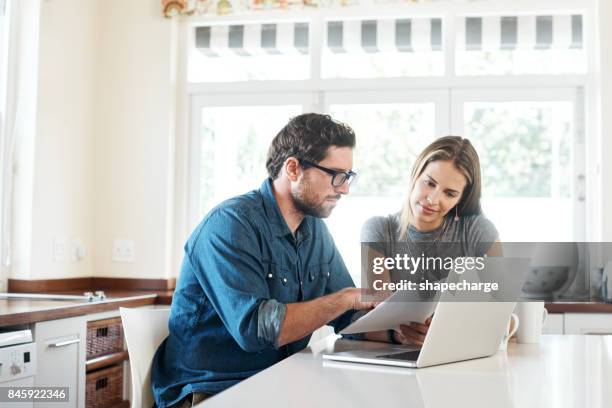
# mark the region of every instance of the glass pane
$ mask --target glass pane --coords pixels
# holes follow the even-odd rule
[[[442,18],[404,18],[387,19],[327,21],[322,56],[322,70],[321,74],[323,78],[372,78],[426,76],[442,76],[444,72],[443,22]]]
[[[492,16],[459,18],[457,22],[458,32],[456,39],[456,71],[458,75],[510,75],[533,74],[573,74],[586,72],[586,55],[583,44],[583,19],[581,15],[523,15],[519,16]]]
[[[400,52],[388,52],[368,53],[364,52],[334,53],[325,47],[322,58],[322,78],[376,78],[422,76],[442,76],[444,72],[444,56],[442,51]]]
[[[359,175],[357,182],[351,186],[350,194],[342,199],[327,222],[335,241],[357,285],[360,281],[360,251],[359,238],[362,225],[369,218],[376,215],[385,215],[399,211],[404,200],[413,162],[422,149],[435,138],[435,103],[390,103],[388,104],[339,104],[330,106],[330,114],[336,119],[345,122],[355,129],[357,139],[357,143],[354,159],[354,169]]]
[[[267,175],[265,160],[268,147],[272,139],[290,118],[301,113],[302,109],[301,105],[286,105],[282,106],[254,106],[208,107],[202,108],[202,120],[200,132],[201,147],[200,154],[200,210],[203,215],[224,199],[258,188]]]
[[[357,138],[354,162],[354,167],[359,175],[359,179],[351,190],[351,197],[359,196],[372,197],[398,197],[405,193],[406,185],[413,161],[423,148],[433,139],[435,131],[435,105],[431,103],[399,103],[395,104],[374,104],[330,105],[331,116],[347,123],[355,130]]]
[[[213,57],[208,57],[196,49],[192,49],[189,62],[188,77],[188,82],[231,82],[255,80],[298,80],[307,79],[310,74],[310,56],[301,54],[287,55],[256,55],[244,56],[229,54]]]
[[[482,51],[458,49],[456,55],[456,69],[458,75],[487,75],[560,74],[586,73],[586,55],[584,50],[580,49],[536,50],[500,50]]]
[[[265,24],[254,23],[250,24],[229,24],[194,27],[194,45],[190,50],[188,66],[188,82],[229,82],[259,80],[306,80],[310,74],[310,63],[309,26],[308,22],[285,22]]]
[[[465,120],[465,136],[472,141],[480,156],[483,179],[483,206],[489,216],[495,223],[503,240],[571,240],[573,219],[572,193],[573,166],[572,151],[573,117],[573,103],[568,101],[547,102],[470,102],[464,104]]]

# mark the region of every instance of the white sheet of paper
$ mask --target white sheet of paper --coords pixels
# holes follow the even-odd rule
[[[401,324],[407,324],[411,322],[416,322],[423,323],[434,312],[437,302],[425,302],[417,301],[414,293],[407,291],[396,291],[393,295],[366,314],[342,330],[339,334],[349,334],[392,329],[397,327]]]

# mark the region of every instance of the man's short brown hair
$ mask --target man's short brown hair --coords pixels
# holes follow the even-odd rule
[[[266,168],[271,179],[277,178],[283,165],[287,158],[294,157],[316,163],[320,162],[325,158],[328,148],[331,146],[355,148],[355,134],[352,128],[345,124],[334,120],[328,115],[313,113],[307,113],[292,118],[286,126],[273,139],[267,153]]]

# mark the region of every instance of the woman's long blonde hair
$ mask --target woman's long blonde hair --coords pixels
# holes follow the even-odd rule
[[[429,163],[440,160],[445,161],[451,161],[458,170],[463,174],[467,181],[460,200],[457,205],[457,212],[461,215],[468,215],[481,214],[480,200],[481,196],[481,174],[478,154],[468,139],[457,136],[446,136],[438,139],[425,148],[415,161],[411,174],[410,187],[400,215],[400,240],[406,240],[409,225],[413,223],[414,217],[410,203],[410,197],[417,180]],[[454,216],[454,211],[449,211],[446,216]]]

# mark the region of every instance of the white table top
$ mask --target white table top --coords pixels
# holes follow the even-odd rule
[[[612,336],[543,335],[541,344],[509,344],[507,352],[499,352],[492,357],[418,369],[397,368],[364,364],[332,362],[322,359],[321,353],[332,349],[341,350],[347,347],[380,347],[386,344],[370,342],[356,342],[340,339],[332,335],[304,350],[202,403],[202,408],[243,406],[256,407],[398,407],[470,407],[538,407],[590,407],[612,407]]]

